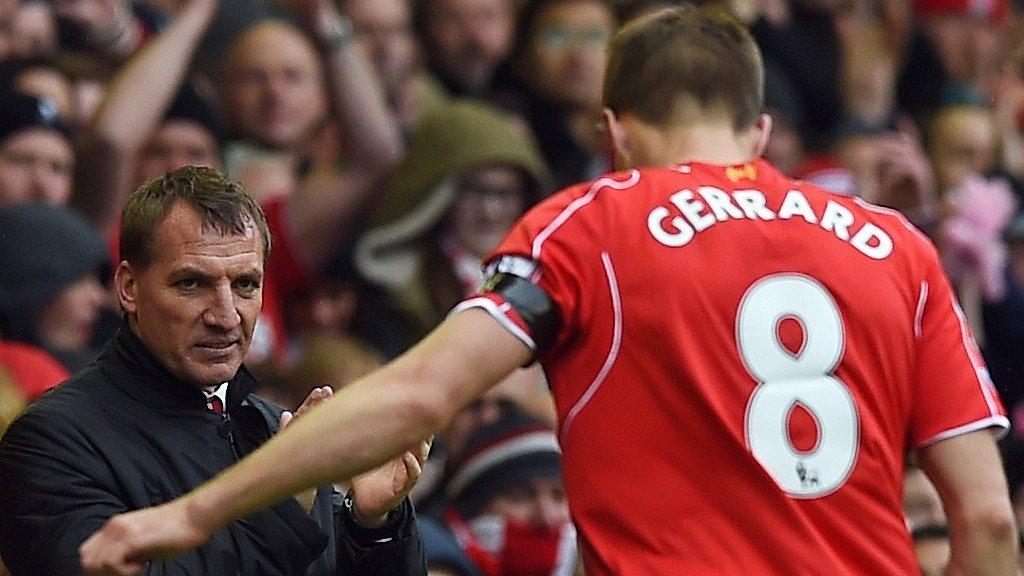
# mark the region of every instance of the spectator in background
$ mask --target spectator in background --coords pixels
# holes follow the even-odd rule
[[[393,305],[407,316],[416,340],[443,320],[453,306],[478,287],[483,280],[482,263],[524,211],[549,190],[549,174],[533,140],[516,127],[512,120],[483,105],[462,101],[426,115],[410,143],[409,152],[390,179],[376,222],[356,246],[355,261],[361,275],[390,293]]]
[[[16,0],[5,0],[0,6],[0,60],[15,57],[29,57],[54,54],[58,47],[57,25],[50,5],[43,2]]]
[[[461,549],[483,576],[544,575],[573,574],[577,562],[575,536],[561,479],[560,453],[555,435],[548,424],[513,412],[471,431],[465,446],[451,462],[446,490],[449,504],[443,519]],[[443,540],[426,540],[428,564],[453,566],[450,551],[434,544]]]
[[[0,332],[0,371],[5,372],[24,400],[31,402],[39,398],[43,393],[61,383],[69,377],[70,372],[48,353],[34,346],[18,342],[3,340]],[[0,304],[0,308],[6,308],[5,304]],[[0,302],[5,298],[0,294]]]
[[[993,0],[985,2],[974,2],[967,0],[913,0],[913,11],[921,23],[924,34],[934,49],[941,63],[943,78],[940,97],[943,104],[985,104],[992,95],[999,69],[1000,38],[1005,29],[1010,12],[1008,0]]]
[[[911,535],[913,540],[916,557],[923,576],[943,576],[947,574],[950,560],[951,552],[948,527],[944,525],[929,525],[913,529]]]
[[[514,39],[515,17],[510,0],[417,0],[414,9],[414,21],[422,42],[429,69],[452,95],[460,97],[483,95],[491,88],[502,64],[511,51]]]
[[[358,40],[369,57],[382,84],[392,113],[396,116],[405,134],[410,134],[424,111],[441,105],[445,99],[443,87],[421,67],[422,50],[413,26],[411,0],[345,0],[342,4],[343,13],[352,21]]]
[[[0,286],[4,296],[0,304],[0,333],[6,339],[40,347],[53,355],[71,372],[84,368],[95,359],[97,352],[88,346],[101,310],[108,305],[108,297],[101,282],[103,271],[109,268],[106,246],[98,235],[76,214],[67,209],[35,203],[26,203],[0,211]]]
[[[88,51],[115,62],[123,62],[139,49],[153,31],[155,23],[140,17],[145,5],[134,3],[128,0],[56,0],[53,4],[53,9],[62,27],[62,42],[72,48]]]
[[[513,108],[527,120],[538,141],[542,153],[554,172],[554,184],[559,188],[593,178],[605,172],[608,167],[603,153],[606,148],[600,137],[601,90],[605,64],[605,48],[617,25],[616,14],[607,0],[532,0],[523,8],[518,20],[515,46],[512,55],[513,80],[497,97],[499,101],[511,99]]]
[[[59,116],[69,125],[75,125],[76,113],[72,83],[66,74],[58,68],[54,61],[46,57],[25,58],[0,61],[0,86],[5,90],[15,91],[35,96],[53,103]]]
[[[921,469],[915,465],[908,464],[904,472],[903,504],[904,514],[908,528],[912,531],[922,527],[946,524],[946,517],[940,497],[935,487]]]
[[[47,100],[15,92],[0,94],[0,208],[31,201],[40,201],[56,205],[67,204],[71,194],[72,176],[75,164],[75,154],[66,125],[58,115],[56,106]]]
[[[373,349],[354,338],[335,335],[319,334],[304,337],[302,349],[298,357],[288,369],[267,379],[263,378],[258,392],[261,397],[290,410],[295,410],[314,389],[325,386],[337,391],[362,376],[383,365],[384,359]]]

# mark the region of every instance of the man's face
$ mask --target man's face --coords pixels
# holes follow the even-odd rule
[[[499,515],[518,522],[552,529],[561,527],[570,521],[569,510],[561,478],[537,478],[520,483],[505,490],[488,504],[485,509],[486,513]]]
[[[599,106],[605,65],[605,48],[615,28],[615,18],[610,8],[602,2],[591,0],[568,0],[551,4],[539,12],[533,27],[526,56],[526,78],[543,97],[558,103],[565,103],[580,107]]]
[[[31,201],[41,201],[55,205],[65,204],[70,196],[72,175],[74,166],[74,153],[67,139],[59,133],[48,129],[29,129],[11,136],[0,148],[0,207]]]
[[[260,234],[254,226],[248,226],[245,234],[222,234],[215,229],[204,227],[198,213],[183,203],[177,203],[152,235],[153,261],[141,271],[122,261],[116,275],[119,298],[132,327],[149,350],[176,377],[201,387],[215,386],[232,378],[236,373],[249,347],[262,302],[263,256]]]
[[[947,191],[961,184],[970,174],[983,174],[989,171],[996,163],[997,136],[991,119],[985,110],[961,109],[941,114],[936,123],[933,138],[935,143],[931,149],[937,177],[941,190]]]
[[[418,49],[416,38],[413,29],[408,0],[348,0],[344,5],[345,14],[351,19],[355,29],[357,38],[370,58],[389,93],[395,91],[411,76],[416,64]]]
[[[197,123],[184,120],[169,120],[159,128],[143,149],[138,165],[137,186],[162,175],[188,165],[220,168],[221,160],[216,140],[210,131]]]
[[[467,92],[475,93],[485,88],[498,66],[511,49],[513,29],[513,16],[507,0],[431,0],[426,25],[431,60],[444,76]]]
[[[94,326],[100,311],[107,301],[107,293],[96,277],[90,274],[63,289],[55,299],[46,305],[35,320],[34,331],[39,341],[47,347],[54,350],[75,350],[87,345],[92,335]]]
[[[327,98],[320,59],[310,42],[297,31],[283,24],[273,22],[259,25],[242,36],[231,49],[227,59],[227,79],[224,96],[224,111],[233,128],[242,135],[274,148],[291,149],[303,145],[315,132],[325,120],[327,111]]]

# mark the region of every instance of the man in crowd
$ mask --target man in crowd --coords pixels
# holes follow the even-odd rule
[[[691,6],[657,13],[624,26],[611,41],[604,91],[605,116],[618,168],[640,167],[559,192],[526,215],[496,251],[482,293],[467,300],[434,332],[400,359],[350,387],[237,466],[178,502],[113,519],[81,549],[83,563],[93,575],[138,572],[143,562],[201,545],[218,526],[307,486],[366,470],[444,425],[457,410],[518,366],[540,359],[556,399],[565,486],[587,574],[904,574],[918,570],[900,503],[905,447],[912,446],[943,499],[951,529],[951,572],[1008,576],[1017,572],[1017,533],[992,432],[1008,424],[932,246],[897,213],[787,179],[759,157],[769,134],[770,118],[761,114],[764,76],[759,50],[745,28],[726,13]]]
[[[262,300],[264,266],[271,240],[263,213],[239,186],[211,169],[186,167],[143,186],[129,201],[122,215],[121,255],[114,282],[126,320],[97,362],[34,404],[8,431],[0,444],[0,554],[13,575],[81,574],[77,551],[80,544],[112,515],[173,499],[216,475],[330,394],[317,388],[295,415],[280,412],[250,393],[257,383],[241,363],[249,347]],[[417,478],[426,447],[415,457],[411,454],[353,482],[344,502],[329,485],[279,501],[224,528],[200,549],[160,564],[159,573],[296,575],[377,574],[390,576],[423,573],[423,554],[411,506],[405,496]]]

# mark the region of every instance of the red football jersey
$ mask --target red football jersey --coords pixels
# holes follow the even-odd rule
[[[534,208],[518,223],[496,253],[493,268],[530,276],[556,303],[562,320],[553,344],[538,352],[557,403],[566,487],[588,575],[765,574],[910,574],[918,571],[901,509],[904,451],[975,429],[1009,425],[931,243],[897,213],[785,178],[764,161],[727,167],[697,164],[620,173],[562,191]],[[483,307],[531,347],[535,336],[499,294],[489,292],[467,300],[460,307]]]

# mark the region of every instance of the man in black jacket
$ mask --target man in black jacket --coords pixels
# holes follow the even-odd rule
[[[95,363],[31,407],[9,430],[0,443],[0,555],[14,575],[80,574],[78,546],[114,514],[166,502],[203,483],[267,440],[278,428],[292,419],[250,393],[256,382],[242,364],[261,305],[264,264],[271,242],[262,212],[240,187],[212,170],[187,167],[145,185],[129,201],[122,216],[121,260],[116,272],[116,287],[126,322]],[[147,574],[230,575],[424,574],[422,546],[407,493],[418,475],[424,448],[355,481],[344,499],[328,485],[309,495],[297,495],[228,526],[197,551],[149,566]],[[317,389],[297,415],[329,394]]]

